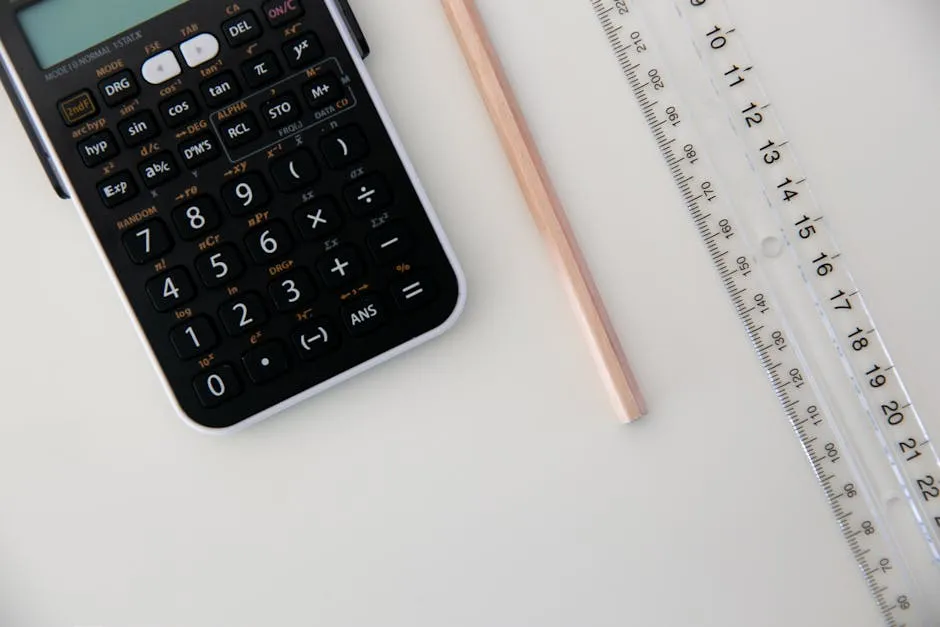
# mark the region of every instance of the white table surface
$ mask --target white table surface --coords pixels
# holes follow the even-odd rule
[[[572,213],[649,401],[649,419],[626,428],[614,421],[563,290],[522,200],[436,0],[357,0],[353,2],[374,48],[370,67],[465,268],[471,291],[466,315],[450,335],[234,438],[200,436],[177,420],[74,209],[54,196],[6,99],[0,103],[0,262],[2,354],[0,361],[0,624],[4,627],[256,627],[262,625],[351,627],[712,625],[716,626],[879,625],[878,619],[802,456],[631,101],[603,97],[611,83],[606,49],[587,0],[480,0],[563,199]],[[940,433],[940,395],[936,384],[940,210],[935,187],[940,140],[936,111],[940,93],[940,6],[930,0],[884,3],[877,0],[730,0],[730,5],[879,323],[928,426]],[[635,136],[633,152],[612,145],[605,118],[620,113],[618,132]],[[596,118],[567,115],[586,93],[597,99]]]

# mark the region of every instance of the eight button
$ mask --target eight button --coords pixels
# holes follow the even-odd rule
[[[190,202],[180,205],[173,210],[172,216],[178,232],[184,240],[191,241],[198,239],[217,229],[221,222],[221,216],[213,200],[206,196],[201,196]]]

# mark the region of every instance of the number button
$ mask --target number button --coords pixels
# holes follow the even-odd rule
[[[268,187],[261,175],[257,173],[249,173],[225,186],[222,191],[222,198],[231,213],[235,216],[242,216],[266,207],[270,199],[270,192]]]
[[[155,309],[159,312],[167,312],[188,302],[195,297],[196,291],[187,271],[182,268],[175,268],[149,281],[146,285],[146,290]]]
[[[169,251],[174,245],[169,231],[163,222],[155,219],[141,224],[127,232],[123,237],[124,245],[132,261],[137,264],[144,264],[159,258]]]
[[[204,285],[209,288],[219,287],[237,279],[241,276],[245,269],[241,256],[235,246],[228,244],[224,244],[197,258],[195,264],[197,272]]]
[[[221,216],[214,202],[210,197],[199,197],[174,209],[172,216],[176,228],[182,239],[192,241],[204,236],[218,228],[221,222]]]
[[[320,171],[312,155],[306,150],[300,149],[273,162],[271,169],[271,173],[278,188],[284,192],[293,192],[314,182],[320,177]]]
[[[181,360],[189,360],[206,354],[217,345],[218,337],[212,324],[206,316],[199,316],[177,327],[171,332],[170,339],[173,346]]]
[[[290,233],[286,225],[279,221],[272,221],[250,232],[245,241],[246,246],[253,260],[258,264],[265,264],[283,258],[292,250],[292,241]]]
[[[242,359],[245,368],[253,382],[260,385],[271,381],[285,374],[289,369],[289,361],[281,342],[271,342],[253,349],[244,355]]]
[[[219,312],[219,316],[226,331],[229,335],[236,336],[247,333],[265,323],[267,319],[267,312],[260,297],[252,292],[237,297],[223,304]]]
[[[279,312],[290,312],[315,300],[317,295],[315,285],[305,270],[297,270],[278,277],[269,287],[269,292]]]
[[[315,199],[295,212],[294,217],[298,228],[303,238],[309,241],[319,241],[337,231],[341,225],[341,220],[335,201],[328,196]]]
[[[347,285],[361,277],[363,273],[363,266],[353,247],[345,246],[331,252],[328,256],[319,261],[317,265],[318,270],[325,283],[332,288],[339,288]]]
[[[234,368],[229,365],[225,365],[204,373],[194,379],[194,389],[201,404],[208,409],[217,407],[239,395],[242,390],[240,381]]]
[[[334,169],[342,168],[360,160],[367,155],[369,149],[367,141],[361,130],[355,126],[347,126],[331,133],[321,140],[320,147],[329,166]]]

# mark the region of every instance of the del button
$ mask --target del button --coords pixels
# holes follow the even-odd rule
[[[92,94],[87,90],[83,90],[59,102],[58,107],[61,116],[64,122],[69,126],[74,126],[87,119],[97,114],[98,110]]]

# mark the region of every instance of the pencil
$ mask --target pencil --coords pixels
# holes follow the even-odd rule
[[[545,237],[568,284],[600,371],[611,394],[619,417],[623,422],[632,422],[646,414],[645,402],[564,209],[551,182],[542,159],[473,0],[441,0],[486,106],[519,182],[534,220]]]

